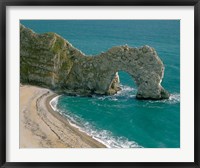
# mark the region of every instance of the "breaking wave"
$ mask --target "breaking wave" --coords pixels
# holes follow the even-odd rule
[[[137,143],[133,141],[129,141],[126,137],[122,137],[114,136],[111,131],[105,130],[101,130],[97,128],[96,128],[91,124],[80,117],[66,110],[66,111],[59,110],[57,107],[58,103],[58,100],[60,96],[57,96],[50,101],[50,105],[54,111],[55,111],[67,118],[70,124],[71,125],[79,129],[79,131],[83,132],[90,136],[94,139],[100,142],[109,148],[141,148],[143,147],[137,144]]]
[[[122,136],[115,136],[111,131],[107,130],[102,130],[98,128],[96,128],[92,122],[89,122],[82,118],[76,115],[72,112],[66,109],[62,110],[58,109],[58,101],[60,96],[57,96],[50,101],[50,104],[53,110],[59,113],[63,116],[66,117],[71,125],[77,128],[81,131],[84,132],[98,141],[102,143],[108,147],[109,148],[143,148],[139,144],[133,141],[131,141],[127,138]],[[167,104],[175,104],[180,103],[180,94],[178,93],[173,93],[171,94],[169,99],[163,100],[146,100],[142,101],[140,100],[136,100],[137,89],[134,88],[129,86],[123,85],[121,85],[122,90],[117,93],[117,94],[110,96],[100,96],[94,95],[89,101],[93,104],[97,105],[98,106],[103,106],[107,108],[111,108],[111,106],[113,107],[122,108],[127,105],[127,103],[123,104],[123,102],[128,102],[128,104],[129,104],[133,104],[129,102],[136,101],[139,105],[141,107],[147,107],[152,108],[150,107],[158,108],[160,107],[160,103]],[[108,102],[113,102],[112,105]]]
[[[100,100],[105,100],[116,101],[120,100],[121,101],[126,101],[131,99],[135,99],[136,97],[137,89],[126,85],[122,85],[120,86],[122,90],[118,91],[118,93],[114,95],[110,96],[93,96],[93,98],[96,98]],[[161,103],[172,104],[180,103],[180,94],[178,93],[171,93],[169,99],[157,100],[144,100],[145,102],[152,103],[159,103],[157,102]]]
[[[127,100],[131,98],[135,98],[136,94],[136,90],[137,91],[135,88],[125,85],[120,85],[120,88],[123,90],[118,91],[117,94],[109,96],[98,96],[94,95],[93,98],[96,98],[100,100],[107,100],[116,101],[121,100],[119,101],[123,100]]]

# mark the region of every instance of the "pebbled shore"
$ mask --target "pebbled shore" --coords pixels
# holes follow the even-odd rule
[[[80,131],[76,128],[70,125],[68,121],[62,116],[58,113],[53,110],[49,104],[49,102],[57,95],[51,91],[47,89],[26,85],[21,85],[20,88],[20,124],[19,122],[20,128],[20,148],[105,148],[107,147],[86,134]]]

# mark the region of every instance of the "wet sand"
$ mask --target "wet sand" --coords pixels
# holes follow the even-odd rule
[[[57,95],[50,90],[38,87],[26,85],[21,85],[20,88],[20,148],[106,148],[106,146],[97,141],[90,136],[85,133],[80,131],[75,127],[71,126],[67,119],[62,116],[57,112],[52,109],[49,103],[53,98]]]

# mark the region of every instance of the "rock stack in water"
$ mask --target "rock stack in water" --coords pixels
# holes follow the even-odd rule
[[[136,97],[139,99],[165,99],[169,98],[169,94],[161,85],[164,72],[164,66],[154,49],[148,46],[144,46],[140,48],[133,48],[126,46],[113,47],[104,53],[102,53],[97,56],[88,56],[72,46],[69,42],[58,35],[54,33],[37,34],[20,24],[20,82],[26,84],[30,84],[49,88],[53,90],[71,95],[77,95],[88,96],[93,94],[110,95],[117,93],[120,89],[118,71],[124,71],[130,74],[137,85],[138,89]]]

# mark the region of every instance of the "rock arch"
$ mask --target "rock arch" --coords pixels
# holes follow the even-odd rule
[[[119,78],[116,73],[121,70],[130,74],[138,87],[137,96],[138,99],[165,99],[169,98],[169,93],[160,85],[164,74],[164,66],[154,49],[148,46],[144,46],[140,48],[135,48],[124,46],[113,47],[106,52],[93,57],[87,56],[77,49],[73,47],[70,43],[55,33],[37,34],[21,25],[20,28],[20,81],[23,83],[28,83],[50,88],[59,92],[63,92],[67,94],[91,95],[94,94],[115,94],[119,89]]]
[[[107,70],[106,70],[108,74],[112,74],[110,78],[110,81],[106,82],[107,80],[104,81],[105,85],[107,85],[108,91],[112,91],[112,89],[117,90],[119,89],[115,88],[117,89],[110,87],[108,89],[109,83],[113,83],[112,79],[115,73],[121,70],[126,72],[132,77],[136,84],[138,88],[137,94],[137,98],[142,99],[164,99],[169,98],[169,94],[164,89],[161,85],[161,82],[164,75],[164,66],[162,62],[154,49],[148,46],[146,46],[139,48],[133,48],[126,46],[121,46],[119,47],[114,47],[104,54],[104,58],[105,60],[103,64],[105,65],[107,61],[108,62],[110,66],[108,66]],[[108,60],[113,60],[111,61]]]

